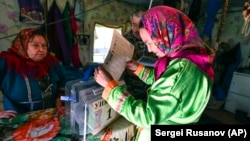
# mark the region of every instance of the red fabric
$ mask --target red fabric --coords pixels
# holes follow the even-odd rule
[[[75,44],[72,49],[72,61],[74,66],[77,67],[81,67],[82,66],[79,56],[78,44]]]
[[[80,67],[82,66],[79,55],[79,50],[77,42],[75,42],[72,48],[72,62],[75,67]],[[77,25],[75,17],[73,16],[74,14],[74,9],[72,8],[70,8],[70,15],[72,18],[70,19],[71,27],[72,31],[75,37],[77,30]]]
[[[47,75],[49,71],[50,65],[54,65],[59,64],[59,61],[54,57],[52,57],[49,53],[42,61],[38,62],[35,62],[30,59],[26,59],[22,58],[11,51],[5,51],[0,54],[0,58],[4,58],[6,59],[7,67],[9,70],[13,70],[17,73],[21,75],[23,77],[26,75],[28,75],[34,78],[41,78]]]

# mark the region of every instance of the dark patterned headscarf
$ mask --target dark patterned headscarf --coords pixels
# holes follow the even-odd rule
[[[38,62],[34,62],[34,61],[30,59],[27,53],[27,48],[28,42],[34,38],[34,36],[39,35],[44,37],[48,44],[48,41],[46,37],[43,33],[42,30],[34,28],[29,28],[21,30],[12,42],[11,47],[7,50],[9,51],[4,51],[0,54],[0,58],[4,58],[6,59],[7,69],[12,70],[13,70],[17,73],[18,73],[23,77],[27,75],[31,76],[32,77],[40,79],[41,78],[48,74],[50,66],[58,64],[59,62],[56,58],[48,53],[44,59]]]
[[[155,75],[156,81],[160,76],[167,68],[169,60],[176,58],[187,58],[195,64],[209,77],[213,80],[214,72],[212,66],[213,59],[215,54],[215,50],[209,47],[204,43],[200,37],[198,32],[194,24],[185,14],[178,10],[170,7],[164,6],[155,6],[147,11],[143,17],[142,15],[142,21],[143,25],[148,32],[152,39],[154,43],[165,55],[164,57],[158,59],[155,64]]]

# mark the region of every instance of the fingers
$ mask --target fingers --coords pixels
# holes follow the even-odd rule
[[[126,65],[126,69],[131,71],[134,72],[138,67],[139,63],[137,61],[133,60],[129,61],[128,61]]]
[[[101,72],[100,74],[101,70],[101,66],[99,66],[95,69],[94,74],[94,78],[97,82],[100,78]]]
[[[95,69],[94,74],[94,75],[98,75],[100,73],[104,72],[104,70],[103,66],[99,66]]]
[[[105,79],[106,81],[111,80],[113,79],[112,75],[102,66],[98,66],[98,68],[96,68],[94,72],[94,76],[95,80],[101,80]]]
[[[98,75],[100,66],[99,66],[95,69],[94,73],[94,77],[96,77]]]
[[[0,118],[9,118],[16,117],[17,116],[17,112],[12,110],[8,110],[0,112]]]
[[[17,112],[13,110],[7,110],[6,112],[10,113],[17,114]]]
[[[10,119],[10,117],[16,117],[17,113],[18,112],[11,110],[7,110],[9,111],[6,111]]]

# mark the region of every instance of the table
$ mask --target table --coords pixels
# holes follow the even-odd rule
[[[131,140],[135,135],[135,126],[122,117],[121,117],[108,126],[103,130],[99,133],[95,135],[89,134],[83,137],[75,134],[73,134],[69,121],[69,116],[67,116],[66,111],[64,107],[58,108],[52,108],[21,114],[14,118],[10,119],[0,119],[0,140],[8,141],[12,141],[25,140],[25,141],[32,140],[45,141],[49,140],[58,141],[86,141],[94,141],[115,139],[122,140]]]

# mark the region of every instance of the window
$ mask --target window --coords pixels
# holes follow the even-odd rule
[[[99,23],[95,23],[94,25],[94,29],[93,46],[93,62],[102,63],[103,63],[109,50],[112,39],[113,30],[117,30],[121,35],[122,33],[123,28],[122,26],[106,25]]]

